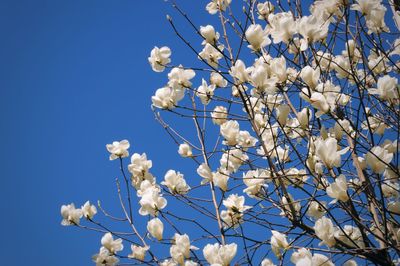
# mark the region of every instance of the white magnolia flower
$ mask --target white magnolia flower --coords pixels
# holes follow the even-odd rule
[[[221,190],[226,191],[228,187],[229,174],[222,170],[220,170],[216,172],[213,172],[213,176],[212,178],[214,185],[220,188]]]
[[[206,81],[203,78],[202,80],[202,85],[197,88],[196,94],[200,99],[203,105],[208,105],[214,95],[215,85],[208,85]]]
[[[304,248],[301,248],[299,249],[291,255],[290,261],[296,265],[302,260],[305,258],[309,259],[310,260],[312,259],[312,255],[310,251],[308,249]],[[311,265],[310,263],[309,265]]]
[[[384,76],[379,78],[377,84],[377,88],[375,89],[369,89],[369,93],[379,95],[380,98],[386,100],[390,100],[399,99],[400,88],[399,90],[398,85],[398,79],[393,77],[388,76],[390,75],[386,75]]]
[[[334,266],[334,265],[328,257],[324,255],[320,254],[315,254],[312,256],[310,252],[307,255],[301,258],[299,258],[295,264],[297,266]]]
[[[184,263],[184,259],[189,258],[190,256],[190,249],[198,249],[190,245],[190,240],[188,235],[186,234],[181,235],[176,233],[175,234],[173,238],[173,244],[170,248],[170,254],[173,260],[181,265],[185,264]]]
[[[210,0],[212,1],[208,3],[206,7],[206,10],[212,15],[216,14],[219,11],[225,11],[227,7],[231,2],[231,0]]]
[[[337,229],[334,234],[335,238],[340,241],[348,245],[349,246],[359,248],[364,248],[365,246],[362,236],[361,231],[356,227],[349,225],[344,225],[343,230],[341,229]]]
[[[107,149],[110,153],[110,160],[114,160],[118,158],[122,158],[130,156],[128,150],[130,146],[128,140],[123,140],[121,141],[115,141],[111,144],[107,144],[106,147]]]
[[[268,15],[268,20],[270,24],[267,26],[267,30],[273,39],[273,43],[277,44],[281,42],[288,43],[289,43],[289,41],[293,36],[296,32],[296,25],[295,21],[291,12],[280,12],[282,13],[272,14]]]
[[[160,265],[158,266],[178,266],[178,264],[172,259],[166,259],[158,264]]]
[[[335,182],[334,182],[328,187],[326,189],[327,194],[332,198],[334,198],[334,201],[332,202],[335,202],[339,200],[345,202],[349,199],[347,192],[347,182],[346,177],[342,174],[337,177],[336,176]]]
[[[301,79],[312,89],[314,89],[318,84],[318,83],[320,76],[320,72],[319,68],[313,69],[311,66],[307,65],[301,70],[300,75]]]
[[[236,194],[231,194],[227,199],[223,201],[223,205],[228,209],[226,210],[221,211],[221,219],[223,220],[225,228],[236,227],[241,223],[243,222],[243,212],[252,207],[244,205],[245,200],[243,196],[239,196]]]
[[[354,260],[350,260],[346,261],[343,265],[344,266],[357,266],[358,265],[356,261]]]
[[[239,123],[235,120],[229,120],[221,125],[220,127],[220,131],[221,135],[225,138],[225,143],[223,144],[233,146],[237,144],[239,136]]]
[[[231,149],[229,150],[224,152],[220,160],[220,169],[227,172],[228,173],[232,173],[236,172],[243,163],[248,160],[249,157],[248,157],[246,153],[239,149]]]
[[[277,266],[269,259],[265,259],[261,262],[261,266]]]
[[[176,194],[186,194],[190,189],[190,188],[187,184],[182,174],[173,170],[168,170],[166,174],[165,175],[165,181],[161,182],[161,184],[167,186],[171,193]]]
[[[61,223],[64,226],[77,224],[78,225],[82,216],[82,210],[80,209],[76,209],[74,204],[73,203],[66,205],[62,205],[61,210],[61,215],[63,219]]]
[[[305,51],[308,47],[308,43],[313,43],[325,39],[328,33],[329,23],[325,20],[321,20],[317,17],[312,15],[310,16],[304,16],[300,18],[297,22],[297,27],[299,34],[303,36],[303,39],[300,40],[301,45],[300,48],[301,51]]]
[[[114,254],[119,251],[122,251],[123,249],[122,239],[119,238],[119,239],[114,240],[112,235],[111,233],[107,233],[102,237],[101,242],[102,246],[108,250],[111,254]]]
[[[170,57],[171,55],[171,49],[165,46],[160,48],[156,47],[153,48],[149,57],[148,60],[154,72],[160,72],[164,71],[166,65],[170,63],[171,61]]]
[[[203,250],[203,254],[205,258],[209,264],[214,265],[228,266],[236,254],[237,250],[237,245],[234,243],[223,245],[221,245],[217,243],[213,244],[214,245],[208,244],[206,245]]]
[[[163,236],[164,225],[160,219],[156,217],[147,222],[147,229],[150,234],[158,240],[162,240]]]
[[[335,230],[332,222],[329,218],[323,217],[319,219],[315,223],[314,227],[315,233],[320,240],[321,238],[322,242],[318,245],[322,245],[324,244],[328,246],[328,247],[332,247],[335,245],[336,241],[334,237],[334,232]]]
[[[312,116],[312,111],[308,108],[304,108],[299,112],[297,114],[297,119],[302,128],[308,128],[309,122],[311,120]]]
[[[258,139],[250,135],[251,134],[247,131],[239,131],[238,141],[238,145],[241,146],[245,151],[248,148],[254,147],[255,145],[258,141]]]
[[[314,142],[316,155],[321,159],[327,168],[331,169],[334,167],[339,167],[341,164],[341,155],[342,155],[348,151],[349,147],[346,148],[339,151],[337,151],[337,141],[335,138],[329,137],[325,139],[325,140],[321,138],[318,139]]]
[[[204,178],[201,183],[204,184],[212,181],[213,176],[212,172],[210,168],[206,163],[202,163],[197,169],[197,173],[202,177]]]
[[[228,112],[226,108],[227,107],[221,106],[216,106],[211,114],[212,119],[213,123],[217,125],[221,125],[225,123],[227,120]]]
[[[186,260],[184,266],[198,266],[199,264],[191,260]]]
[[[211,72],[210,77],[210,83],[216,86],[217,87],[222,88],[226,87],[228,83],[226,79],[220,74],[217,72]]]
[[[151,247],[147,246],[144,247],[131,244],[131,247],[132,253],[128,255],[128,258],[132,258],[143,261],[145,257],[147,250]]]
[[[259,15],[258,18],[261,19],[267,20],[269,15],[269,14],[273,13],[275,8],[274,8],[273,4],[269,1],[265,1],[264,3],[258,3],[257,6],[257,10]]]
[[[190,145],[186,143],[184,143],[179,145],[178,153],[183,157],[190,157],[194,154],[192,154],[192,149]]]
[[[263,29],[262,29],[261,25],[257,24],[253,24],[248,27],[248,28],[245,33],[246,38],[249,43],[248,47],[253,50],[255,51],[259,51],[260,50],[271,43],[271,41],[268,37],[267,31]]]
[[[248,187],[243,190],[249,197],[254,198],[258,198],[257,196],[261,191],[262,188],[268,186],[264,183],[266,182],[266,178],[270,176],[269,175],[266,170],[255,169],[257,170],[252,170],[248,171],[244,174],[243,175],[243,180],[244,184]]]
[[[169,78],[168,85],[172,89],[176,90],[184,88],[189,88],[193,84],[189,81],[195,76],[195,72],[191,69],[185,69],[181,66],[178,67],[174,67],[168,74],[168,80]]]
[[[389,153],[386,149],[379,146],[375,146],[367,153],[365,157],[367,165],[370,167],[373,172],[378,173],[382,173],[386,168],[388,164],[392,161],[393,157],[393,153]]]
[[[287,249],[289,246],[288,241],[287,243],[286,235],[274,230],[271,231],[272,234],[271,239],[270,241],[272,250],[277,257],[279,258],[281,257],[281,253],[280,250],[283,249]]]
[[[199,59],[202,59],[206,61],[210,66],[214,68],[218,68],[219,60],[224,57],[223,56],[222,52],[224,48],[224,45],[218,45],[217,48],[219,49],[217,49],[212,45],[208,43],[206,43],[203,49],[199,54]]]
[[[139,203],[141,206],[138,213],[144,216],[151,214],[149,215],[155,216],[158,210],[164,209],[167,204],[167,203],[166,199],[161,196],[160,192],[160,188],[152,184],[149,181],[145,180],[141,183],[140,191],[138,191],[139,196],[141,196]]]
[[[111,253],[110,254],[109,250],[103,247],[101,247],[99,253],[92,256],[92,259],[95,264],[96,262],[96,266],[112,266],[116,265],[119,261],[119,259]]]
[[[146,153],[140,154],[136,153],[131,156],[131,164],[128,165],[128,169],[130,173],[134,176],[144,176],[149,170],[152,166],[152,162],[151,160],[147,160],[147,156]]]
[[[214,27],[211,25],[208,25],[204,26],[200,26],[200,33],[204,40],[202,44],[204,45],[207,43],[213,45],[218,41],[219,37],[219,33],[215,31]]]
[[[288,118],[289,112],[290,114],[290,107],[288,105],[284,104],[283,105],[279,105],[276,109],[276,113],[277,121],[278,121],[280,125],[285,126]]]
[[[314,219],[318,219],[322,217],[326,212],[326,204],[324,201],[320,202],[315,201],[311,201],[308,208],[307,215],[314,218]]]
[[[229,72],[230,75],[234,78],[238,80],[239,82],[244,83],[248,81],[249,81],[249,69],[247,69],[243,61],[239,59],[235,62],[235,63],[231,68]]]
[[[154,96],[152,96],[152,103],[155,107],[163,109],[172,109],[176,107],[181,99],[183,99],[184,95],[184,90],[182,89],[173,89],[169,87],[164,87],[157,90]]]
[[[97,212],[97,208],[88,201],[86,201],[84,205],[81,208],[83,216],[88,219],[92,219]]]

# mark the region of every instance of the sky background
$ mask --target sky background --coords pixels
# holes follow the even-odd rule
[[[125,0],[110,1],[102,0],[36,0],[1,0],[0,5],[0,31],[2,38],[0,45],[0,107],[1,135],[3,151],[0,155],[0,161],[2,172],[0,229],[2,227],[1,264],[11,266],[34,265],[80,266],[91,265],[90,257],[99,250],[101,235],[71,227],[61,227],[60,205],[73,202],[79,207],[87,200],[94,202],[101,198],[105,208],[114,209],[116,197],[114,179],[119,175],[117,162],[110,162],[104,145],[114,140],[127,139],[131,142],[131,152],[146,152],[153,161],[153,174],[161,177],[174,164],[184,167],[174,145],[154,118],[150,107],[152,94],[166,82],[166,73],[157,74],[152,71],[147,61],[151,49],[156,45],[173,47],[173,60],[185,62],[192,54],[175,36],[166,20],[166,14],[176,15],[168,3],[160,0],[143,1]],[[205,24],[206,14],[204,3],[193,9],[204,18],[197,22]]]

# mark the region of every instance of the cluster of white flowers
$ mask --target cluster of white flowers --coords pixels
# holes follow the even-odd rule
[[[388,4],[380,0],[315,0],[306,11],[296,0],[287,7],[279,1],[245,1],[243,9],[247,23],[241,23],[239,16],[235,16],[232,0],[212,0],[204,7],[209,14],[218,16],[222,27],[205,24],[199,27],[178,7],[174,6],[194,28],[201,42],[198,46],[184,39],[204,68],[195,65],[191,68],[171,64],[171,48],[154,46],[147,61],[156,73],[169,69],[168,80],[151,98],[156,117],[178,146],[178,155],[196,162],[197,174],[202,178],[199,185],[188,186],[192,175],[169,169],[159,186],[151,173],[152,163],[145,154],[132,154],[128,168],[131,184],[137,193],[140,215],[149,216],[146,235],[140,235],[133,224],[131,198],[128,211],[122,203],[125,214],[141,244],[131,244],[131,255],[123,256],[116,255],[123,249],[122,239],[114,240],[111,232],[103,235],[101,251],[92,258],[96,265],[116,265],[121,257],[144,261],[148,252],[159,265],[176,265],[193,266],[202,264],[190,239],[174,222],[187,222],[195,225],[206,233],[200,237],[190,234],[194,244],[215,237],[220,243],[204,244],[203,257],[212,266],[229,266],[239,248],[246,253],[237,263],[249,264],[260,246],[267,244],[276,256],[271,258],[262,257],[261,266],[274,266],[277,259],[282,266],[288,262],[287,252],[291,252],[290,261],[297,266],[333,266],[335,261],[331,255],[339,250],[345,254],[337,262],[347,266],[356,266],[357,262],[351,258],[357,256],[376,264],[391,264],[399,256],[394,250],[400,239],[400,226],[397,219],[400,214],[399,119],[400,87],[398,83],[400,70],[400,38],[395,39],[399,28],[386,40],[389,27],[384,23]],[[62,225],[79,225],[82,216],[91,221],[98,210],[87,201],[79,210],[72,204],[61,206]],[[167,197],[175,199],[216,222],[220,235],[214,235],[205,221],[163,210],[167,205]],[[120,159],[123,176],[126,180],[121,160],[129,156],[129,141],[123,140],[106,145],[111,160]],[[174,128],[163,121],[159,109],[194,122],[196,131],[186,131],[186,123]],[[170,245],[168,258],[155,259],[146,241],[161,245]],[[271,231],[271,238],[262,233],[247,238],[243,229],[246,224]],[[243,246],[231,242],[232,236],[242,238]],[[170,226],[177,232],[169,239],[165,236]],[[171,25],[180,38],[184,38],[170,19]],[[212,198],[202,198],[208,188]],[[317,243],[325,248],[311,248]],[[231,38],[232,31],[239,40]]]
[[[97,212],[97,208],[88,201],[79,209],[75,208],[75,207],[74,203],[73,203],[66,205],[62,205],[61,210],[61,215],[63,219],[61,223],[61,224],[65,226],[70,225],[79,225],[81,217],[83,216],[87,219],[92,219]]]

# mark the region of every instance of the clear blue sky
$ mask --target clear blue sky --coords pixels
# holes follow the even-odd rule
[[[125,0],[108,1],[104,0],[1,0],[0,5],[0,105],[1,137],[3,150],[0,154],[1,174],[1,212],[0,227],[2,231],[1,264],[12,266],[29,265],[70,266],[91,265],[90,256],[96,252],[100,245],[100,235],[61,226],[60,205],[72,202],[79,206],[87,200],[103,199],[103,204],[112,209],[115,197],[114,180],[118,172],[117,164],[109,161],[105,145],[112,141],[126,138],[131,141],[131,151],[146,152],[153,161],[154,167],[153,173],[161,180],[162,176],[171,166],[171,162],[182,163],[176,152],[176,148],[153,117],[150,107],[150,97],[166,81],[166,73],[159,75],[153,73],[146,59],[154,45],[167,45],[180,49],[179,53],[173,53],[173,59],[179,62],[193,55],[177,39],[164,18],[167,13],[173,14],[171,7],[162,0],[143,1]],[[199,25],[205,25],[205,21],[198,20]],[[206,15],[204,10],[198,13]]]

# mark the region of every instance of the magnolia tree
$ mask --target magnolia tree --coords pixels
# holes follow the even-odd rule
[[[160,265],[303,265],[399,265],[400,246],[399,149],[400,120],[398,75],[400,71],[399,5],[379,0],[319,0],[308,4],[301,1],[265,1],[213,0],[204,6],[216,25],[198,25],[176,3],[171,4],[197,37],[197,42],[187,38],[170,16],[166,17],[172,29],[193,54],[193,64],[185,66],[173,61],[170,47],[154,47],[148,59],[154,72],[169,72],[151,99],[155,117],[176,144],[180,156],[193,163],[193,173],[180,173],[173,164],[162,179],[151,175],[152,162],[144,154],[132,153],[128,140],[116,141],[106,146],[112,160],[119,161],[120,175],[117,184],[121,216],[113,216],[99,205],[95,207],[88,201],[79,209],[72,204],[61,206],[62,224],[98,231],[102,234],[99,251],[92,258],[96,265],[130,265],[137,264]],[[126,223],[128,230],[120,232],[109,225],[114,223]]]

